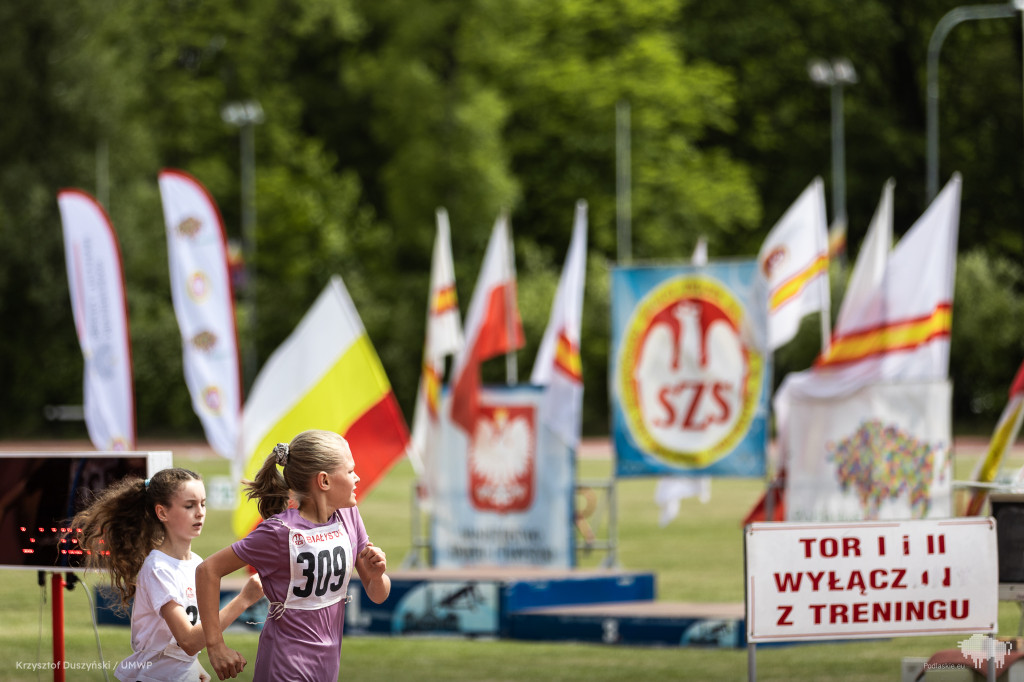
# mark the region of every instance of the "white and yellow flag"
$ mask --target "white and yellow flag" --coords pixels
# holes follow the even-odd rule
[[[238,454],[241,422],[241,379],[233,294],[228,265],[226,236],[218,208],[202,184],[189,174],[177,170],[165,169],[158,176],[166,227],[172,299],[182,341],[184,375],[192,400],[193,409],[203,425],[208,443],[222,457],[234,460]]]
[[[290,442],[297,433],[310,429],[330,430],[341,434],[349,443],[354,457],[360,493],[365,495],[407,449],[409,440],[407,427],[384,370],[341,278],[335,275],[293,332],[268,359],[255,380],[244,407],[243,420],[243,439],[244,474],[250,481],[278,442]],[[246,534],[261,520],[255,502],[241,499],[234,515],[233,529],[239,537]]]
[[[588,207],[586,201],[581,200],[576,203],[571,241],[563,267],[548,323],[532,368],[531,383],[546,387],[542,402],[541,419],[574,453],[579,445],[581,436],[583,381],[580,345],[587,256]]]
[[[134,449],[136,436],[131,352],[122,261],[117,239],[106,212],[93,197],[77,189],[66,189],[59,192],[57,198],[62,221],[67,273],[74,321],[85,364],[83,379],[83,410],[87,429],[93,446],[101,451]]]
[[[439,437],[439,424],[441,389],[444,379],[445,359],[462,349],[463,337],[456,288],[450,236],[448,212],[442,208],[436,211],[437,232],[433,248],[422,372],[415,403],[409,457],[418,476],[428,489],[424,491],[429,497],[433,467],[433,453]]]
[[[772,228],[761,246],[758,257],[759,268],[767,283],[769,300],[768,331],[768,350],[774,350],[784,345],[794,338],[804,316],[821,310],[823,334],[822,345],[826,348],[829,334],[830,296],[828,273],[828,239],[823,181],[816,177]]]

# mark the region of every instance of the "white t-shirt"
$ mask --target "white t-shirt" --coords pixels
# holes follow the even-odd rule
[[[115,676],[121,681],[162,682],[198,682],[202,668],[197,655],[190,656],[178,646],[166,622],[160,614],[161,608],[170,601],[178,603],[185,609],[190,623],[194,625],[199,621],[195,584],[195,571],[203,559],[193,552],[187,560],[176,559],[154,548],[147,557],[138,575],[131,620],[131,645],[134,653],[122,661],[115,671]]]

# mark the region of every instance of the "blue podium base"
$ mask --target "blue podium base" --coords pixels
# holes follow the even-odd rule
[[[568,641],[631,645],[690,646],[725,648],[739,648],[746,647],[743,604],[700,604],[646,601],[535,608],[509,614],[509,639],[544,641]]]
[[[346,634],[477,636],[527,640],[578,641],[612,644],[732,647],[744,647],[743,604],[727,605],[675,604],[655,601],[655,578],[651,573],[604,570],[559,570],[524,568],[476,568],[402,571],[390,574],[392,586],[390,597],[382,604],[372,604],[358,587],[351,591],[353,598],[346,612]]]

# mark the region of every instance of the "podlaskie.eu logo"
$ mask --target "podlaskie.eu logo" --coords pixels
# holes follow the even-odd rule
[[[763,358],[753,345],[743,307],[729,290],[716,280],[701,276],[682,276],[670,279],[653,289],[636,307],[628,323],[618,359],[616,382],[625,419],[633,438],[643,450],[674,465],[703,469],[727,455],[745,435],[754,418],[761,389]]]

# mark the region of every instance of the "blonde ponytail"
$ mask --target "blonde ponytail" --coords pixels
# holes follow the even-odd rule
[[[309,493],[309,486],[314,476],[320,471],[331,472],[341,465],[344,454],[352,455],[346,440],[338,433],[322,430],[307,430],[296,435],[289,444],[279,443],[267,457],[252,481],[243,481],[248,500],[256,499],[261,518],[266,519],[287,509],[291,497],[299,504]],[[277,468],[278,464],[282,467],[280,472]]]

